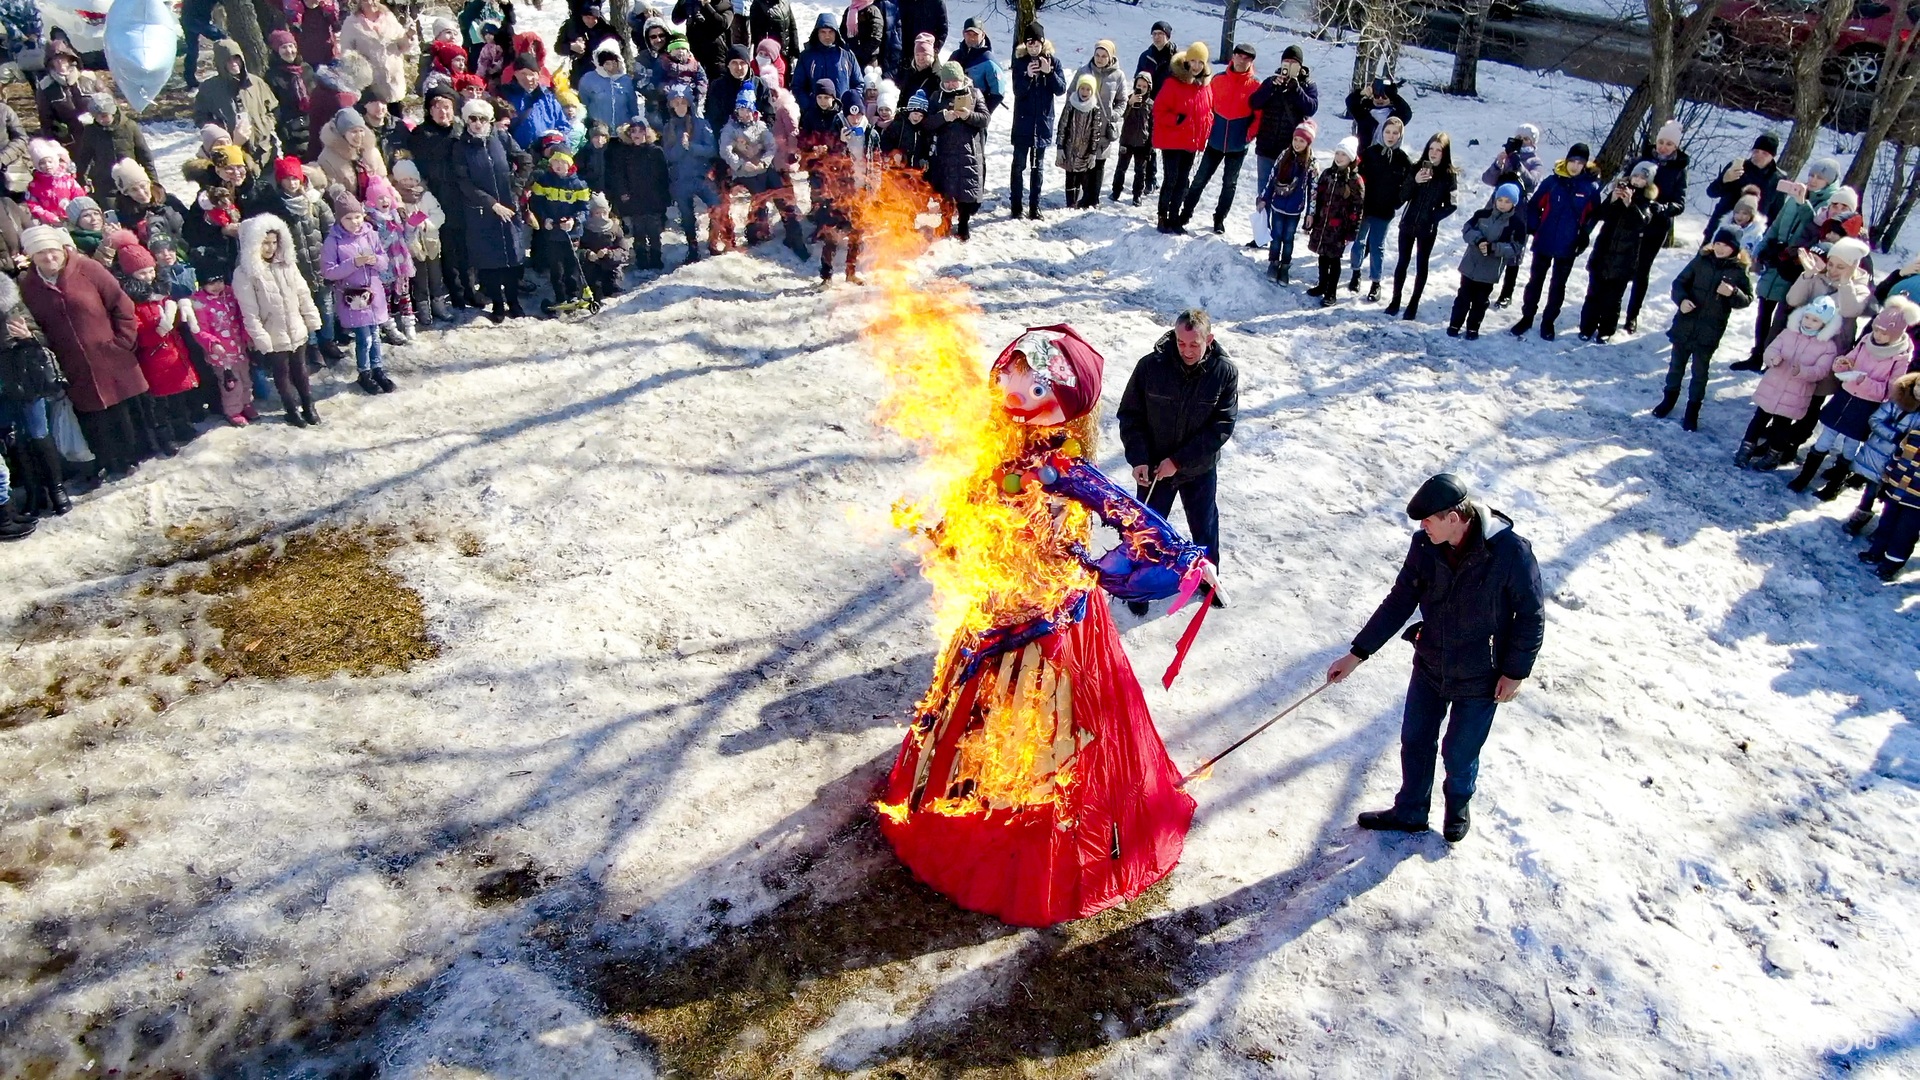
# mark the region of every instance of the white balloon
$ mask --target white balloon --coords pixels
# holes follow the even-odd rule
[[[137,112],[151,105],[171,76],[181,34],[181,27],[170,5],[164,0],[117,0],[108,12],[105,27],[105,52],[109,68],[121,93]]]

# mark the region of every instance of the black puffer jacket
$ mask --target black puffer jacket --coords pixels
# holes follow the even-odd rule
[[[1691,300],[1695,306],[1693,312],[1677,313],[1668,333],[1669,338],[1676,346],[1697,345],[1711,350],[1722,338],[1733,311],[1750,306],[1753,300],[1753,280],[1743,254],[1738,252],[1723,261],[1708,250],[1700,253],[1676,276],[1671,288],[1671,296],[1677,307],[1682,300]],[[1722,296],[1718,290],[1722,281],[1730,287],[1730,294]]]
[[[1403,201],[1403,189],[1413,170],[1412,163],[1405,152],[1398,146],[1389,148],[1382,144],[1372,144],[1362,150],[1359,166],[1359,171],[1365,185],[1363,204],[1365,217],[1393,219]]]
[[[1268,77],[1249,99],[1249,106],[1259,111],[1259,123],[1256,132],[1256,156],[1276,159],[1283,149],[1290,145],[1293,132],[1300,122],[1315,115],[1319,105],[1319,89],[1311,78],[1310,70],[1303,65],[1298,80],[1288,80],[1278,73]]]
[[[457,139],[462,132],[457,124],[441,125],[434,122],[429,115],[416,125],[407,136],[407,149],[420,172],[425,185],[446,208],[451,200],[457,198],[457,189],[453,174],[453,158]]]
[[[798,55],[801,45],[794,14],[788,0],[752,0],[749,18],[753,48],[757,49],[759,41],[772,37],[780,43],[782,55],[790,60]]]
[[[1658,197],[1656,188],[1636,188],[1630,202],[1621,203],[1610,190],[1595,216],[1600,226],[1588,262],[1588,269],[1597,277],[1615,280],[1631,278],[1636,270],[1643,236],[1651,229],[1659,228],[1653,212],[1653,199]]]
[[[1462,546],[1457,563],[1421,529],[1414,532],[1410,549],[1392,589],[1351,645],[1352,653],[1366,659],[1385,645],[1418,609],[1425,621],[1416,627],[1414,668],[1438,695],[1448,699],[1493,697],[1499,677],[1528,678],[1544,639],[1543,586],[1530,544],[1513,531],[1511,518],[1483,507]]]
[[[1118,422],[1128,464],[1153,466],[1170,457],[1178,467],[1177,478],[1200,476],[1213,469],[1237,422],[1238,371],[1216,340],[1197,364],[1188,366],[1178,353],[1175,335],[1171,330],[1157,342],[1154,350],[1136,364],[1118,406]]]
[[[1417,233],[1437,228],[1439,224],[1458,209],[1454,198],[1457,187],[1457,172],[1451,168],[1436,169],[1426,183],[1417,183],[1418,165],[1409,170],[1402,190],[1401,199],[1405,206],[1400,225],[1401,231]]]
[[[932,134],[928,179],[937,193],[959,202],[981,202],[985,193],[985,135],[989,120],[983,95],[967,87],[962,87],[972,97],[972,110],[965,118],[951,122],[946,121],[945,111],[957,95],[936,89],[930,111],[922,122],[922,129]]]

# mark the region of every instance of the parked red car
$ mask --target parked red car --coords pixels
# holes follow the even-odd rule
[[[1702,44],[1697,57],[1709,63],[1784,62],[1788,55],[1809,38],[1827,0],[1726,0]],[[1903,29],[1895,6],[1878,0],[1853,0],[1852,14],[1835,43],[1828,77],[1848,89],[1869,91],[1878,83],[1888,43],[1904,39],[1920,16],[1920,3],[1909,7]]]

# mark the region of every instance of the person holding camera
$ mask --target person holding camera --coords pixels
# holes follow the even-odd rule
[[[1674,222],[1685,209],[1689,156],[1680,146],[1685,131],[1678,121],[1670,119],[1658,129],[1653,150],[1634,162],[1630,170],[1637,174],[1643,166],[1652,170],[1650,186],[1655,193],[1651,203],[1653,218],[1643,234],[1625,310],[1625,331],[1630,334],[1637,332],[1637,320],[1647,292],[1653,263],[1673,232]]]
[[[1522,202],[1529,200],[1549,171],[1536,152],[1539,130],[1533,123],[1521,123],[1482,175],[1483,182],[1493,189],[1504,183],[1516,184],[1522,193]],[[1506,268],[1498,297],[1493,305],[1503,309],[1510,303],[1517,283],[1519,267],[1515,264]]]
[[[1622,299],[1637,268],[1642,241],[1649,232],[1660,228],[1655,211],[1661,193],[1653,181],[1655,168],[1644,161],[1630,172],[1617,177],[1595,216],[1600,227],[1588,262],[1589,278],[1587,296],[1580,314],[1579,340],[1608,344],[1619,325]]]
[[[1029,22],[1023,43],[1015,48],[1013,63],[1013,92],[1015,102],[1012,123],[1013,160],[1010,184],[1010,218],[1020,219],[1024,203],[1029,220],[1040,220],[1040,202],[1045,164],[1045,151],[1053,142],[1055,122],[1055,99],[1066,93],[1065,73],[1040,21]]]
[[[1298,45],[1288,45],[1283,52],[1280,67],[1254,91],[1247,103],[1259,116],[1255,140],[1256,172],[1256,192],[1265,192],[1276,162],[1289,143],[1299,124],[1317,113],[1319,102],[1319,90],[1304,62],[1304,53]]]
[[[1597,170],[1591,165],[1588,145],[1577,142],[1525,205],[1528,231],[1533,236],[1532,257],[1520,318],[1510,330],[1515,337],[1523,336],[1531,328],[1546,288],[1545,310],[1541,312],[1540,335],[1543,340],[1554,340],[1554,323],[1564,302],[1565,286],[1577,257],[1586,250],[1601,196]]]
[[[1777,216],[1786,197],[1779,187],[1783,175],[1776,160],[1780,139],[1777,133],[1768,130],[1757,137],[1747,158],[1730,162],[1707,186],[1707,195],[1718,201],[1707,225],[1706,236],[1715,235],[1722,220],[1732,213],[1739,200],[1749,189],[1758,192],[1759,214],[1770,221]]]
[[[1405,124],[1411,121],[1412,109],[1399,92],[1397,83],[1388,78],[1380,77],[1373,80],[1370,91],[1354,90],[1347,99],[1347,110],[1354,123],[1355,134],[1363,148],[1381,141],[1381,127],[1389,117],[1396,116]]]

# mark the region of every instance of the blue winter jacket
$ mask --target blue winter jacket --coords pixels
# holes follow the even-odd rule
[[[821,13],[817,21],[814,34],[793,63],[789,73],[789,87],[799,104],[803,118],[817,111],[813,101],[815,84],[824,78],[835,83],[843,109],[861,108],[864,104],[864,77],[855,53],[841,45],[837,17],[829,11]],[[836,45],[824,46],[818,42],[818,33],[821,28],[834,29]]]
[[[1055,99],[1066,92],[1065,69],[1050,41],[1043,44],[1043,56],[1053,61],[1051,72],[1037,77],[1029,76],[1027,70],[1032,57],[1027,56],[1025,44],[1015,47],[1012,76],[1014,103],[1012,126],[1012,145],[1017,148],[1051,146],[1056,122]]]
[[[668,116],[660,133],[660,140],[668,162],[670,193],[675,202],[698,195],[711,199],[715,196],[711,178],[712,167],[718,158],[717,141],[711,126],[705,119],[690,113],[687,117]],[[681,135],[690,132],[691,137],[686,147],[681,146]]]
[[[523,147],[534,146],[541,135],[549,131],[566,132],[570,127],[558,98],[550,88],[537,85],[533,91],[525,91],[515,82],[499,91],[500,97],[515,109],[515,118],[509,130],[516,144]]]
[[[1552,257],[1570,257],[1585,249],[1601,198],[1596,169],[1589,165],[1577,175],[1569,175],[1564,159],[1556,165],[1553,173],[1544,180],[1526,204],[1526,223],[1528,231],[1533,234],[1533,252]]]
[[[588,72],[581,77],[577,89],[588,120],[600,120],[612,131],[633,118],[641,115],[635,83],[632,77],[624,73],[611,79],[597,69]]]
[[[949,55],[949,60],[961,64],[973,86],[982,91],[989,114],[998,109],[1004,102],[1008,87],[1006,70],[992,53],[992,43],[982,31],[983,45],[975,50],[964,42]]]

